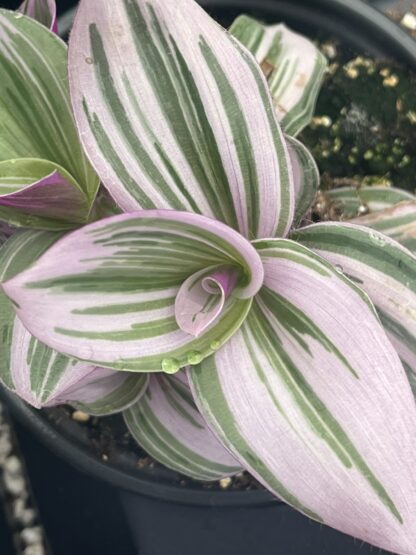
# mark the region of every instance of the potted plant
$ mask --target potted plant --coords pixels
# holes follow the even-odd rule
[[[403,365],[413,377],[414,292],[416,260],[410,252],[378,229],[407,242],[410,233],[402,231],[413,216],[414,200],[398,206],[399,215],[377,211],[356,223],[322,222],[304,227],[304,218],[315,198],[320,178],[311,154],[296,137],[310,120],[326,61],[310,42],[279,24],[269,28],[247,16],[238,17],[228,34],[191,0],[172,2],[131,0],[103,3],[100,8],[85,0],[80,5],[69,44],[69,89],[65,46],[54,34],[54,4],[27,1],[22,10],[42,18],[42,25],[19,13],[0,11],[3,119],[0,215],[15,230],[0,250],[2,351],[0,370],[3,384],[36,408],[66,403],[97,416],[123,411],[130,432],[152,455],[167,466],[199,480],[226,478],[246,469],[268,489],[307,516],[377,546],[405,555],[415,553],[415,403]],[[372,212],[373,190],[366,201],[366,212]],[[63,451],[80,448],[58,441]]]

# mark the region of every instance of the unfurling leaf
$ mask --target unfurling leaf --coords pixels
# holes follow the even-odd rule
[[[117,369],[148,372],[164,370],[174,372],[193,361],[198,362],[219,348],[240,327],[263,280],[263,270],[259,256],[251,244],[235,231],[221,223],[195,214],[163,210],[153,211],[148,210],[108,218],[67,234],[35,261],[23,246],[20,256],[22,260],[30,258],[33,264],[17,275],[3,278],[2,287],[15,304],[18,316],[33,335],[57,351],[98,365]],[[207,267],[232,267],[238,276],[231,295],[226,299],[221,313],[200,336],[195,337],[181,330],[175,317],[175,298],[186,279]],[[5,253],[5,264],[15,253],[10,248],[9,254]]]

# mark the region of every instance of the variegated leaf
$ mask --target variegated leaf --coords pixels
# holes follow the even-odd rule
[[[398,203],[404,201],[414,200],[416,198],[410,193],[401,189],[382,186],[369,186],[360,188],[352,187],[343,187],[330,190],[323,192],[330,202],[337,206],[341,212],[343,217],[347,219],[356,217],[364,213],[374,212],[392,207]]]
[[[98,178],[85,157],[77,133],[70,104],[67,71],[67,48],[65,43],[43,26],[26,16],[0,9],[0,161],[22,158],[37,158],[55,163],[65,169],[84,191],[90,203],[94,200],[99,184]]]
[[[88,219],[90,208],[88,199],[79,186],[65,170],[56,164],[43,160],[22,158],[0,162],[0,217],[17,226],[42,228],[47,229],[58,229],[72,227],[77,223],[85,223]]]
[[[7,281],[26,269],[50,247],[55,243],[63,236],[63,232],[41,231],[17,230],[5,243],[0,250],[0,285],[3,281]]]
[[[4,294],[0,292],[0,306],[2,313],[0,320],[0,343],[2,356],[0,364],[0,382],[35,408],[47,407],[69,403],[87,413],[99,416],[121,412],[137,400],[144,392],[147,386],[148,378],[147,374],[135,374],[96,367],[90,364],[71,359],[49,348],[31,336],[17,317],[10,302]]]
[[[143,374],[133,374],[116,372],[89,364],[76,361],[50,349],[30,335],[16,316],[12,303],[0,289],[0,350],[2,354],[0,358],[0,381],[34,407],[49,406],[65,403],[70,403],[86,412],[96,415],[110,414],[121,411],[139,398],[147,386],[147,377]],[[25,269],[62,236],[62,233],[22,231],[17,231],[0,250],[0,280],[9,279]]]
[[[246,15],[237,17],[229,31],[254,54],[267,78],[275,107],[285,133],[295,136],[311,121],[327,64],[326,60],[314,44],[305,37],[293,32],[284,25],[280,24],[267,26]]]
[[[416,200],[412,201],[405,201],[384,210],[381,210],[374,213],[351,220],[352,223],[369,227],[374,229],[394,239],[416,255]]]
[[[291,161],[294,184],[295,192],[295,212],[294,223],[299,224],[313,204],[319,187],[320,179],[319,171],[315,161],[306,147],[299,140],[286,136],[287,145]]]
[[[141,399],[124,412],[124,419],[131,433],[138,443],[154,458],[169,468],[198,480],[209,481],[232,475],[242,470],[238,463],[215,437],[198,411],[193,400],[189,387],[186,381],[178,379],[177,375],[154,374],[150,378],[149,388]]]
[[[264,285],[242,327],[219,352],[188,372],[194,396],[203,415],[235,457],[266,486],[282,499],[312,518],[375,545],[405,555],[413,555],[416,542],[415,514],[416,510],[416,407],[404,370],[395,351],[389,342],[372,306],[365,294],[327,262],[304,247],[291,241],[275,239],[255,242],[266,268]]]
[[[57,16],[56,4],[55,0],[24,0],[18,11],[38,21],[55,33],[58,33]]]
[[[331,223],[318,223],[294,232],[291,237],[319,254],[328,260],[360,286],[371,298],[390,339],[398,352],[407,370],[413,373],[412,379],[416,378],[416,257],[395,241],[377,231],[351,224]]]
[[[252,245],[235,231],[221,223],[195,214],[163,210],[155,211],[148,210],[105,219],[68,234],[54,245],[28,269],[2,283],[3,289],[16,305],[18,314],[27,329],[37,338],[58,351],[102,366],[125,370],[174,372],[183,366],[206,357],[222,345],[240,326],[251,305],[251,299],[261,286],[263,275],[261,260]],[[175,318],[175,299],[181,285],[188,277],[209,266],[225,267],[233,266],[237,274],[236,287],[226,301],[219,317],[199,337],[193,337],[180,329]]]
[[[294,196],[286,146],[279,127],[264,77],[251,54],[221,28],[192,0],[169,2],[162,0],[102,0],[99,11],[89,0],[82,0],[71,35],[69,60],[71,94],[76,118],[85,149],[106,186],[120,207],[128,212],[139,209],[166,208],[189,211],[215,218],[238,230],[247,238],[282,235],[289,230],[293,217]]]

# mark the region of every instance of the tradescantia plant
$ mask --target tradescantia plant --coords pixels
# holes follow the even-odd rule
[[[246,17],[239,18],[227,34],[193,0],[81,0],[69,43],[70,111],[65,71],[66,46],[47,28],[23,15],[0,10],[0,64],[6,70],[0,84],[0,154],[8,163],[0,177],[6,189],[0,199],[2,220],[26,228],[12,234],[0,251],[1,350],[0,373],[3,383],[35,407],[69,402],[95,415],[124,410],[125,420],[134,437],[158,460],[197,479],[211,480],[247,469],[277,496],[310,517],[383,548],[405,555],[416,554],[416,407],[404,366],[412,377],[416,369],[416,257],[366,219],[352,223],[326,222],[299,227],[318,189],[318,172],[308,151],[295,137],[311,116],[325,63],[312,45],[281,26],[266,28]],[[123,213],[100,219],[95,203],[99,180],[86,160],[80,142],[103,184]]]

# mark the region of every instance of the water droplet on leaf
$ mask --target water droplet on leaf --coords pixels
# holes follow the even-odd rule
[[[203,358],[202,354],[198,351],[190,351],[192,352],[188,353],[187,359],[189,364],[194,365],[196,365],[200,363],[203,359]]]
[[[180,368],[181,367],[180,363],[177,359],[173,358],[167,358],[162,360],[162,369],[165,373],[172,374],[176,373]]]
[[[86,63],[90,65],[94,63],[94,62],[93,58],[89,57],[85,58]]]
[[[335,266],[334,266],[337,272],[342,273],[344,272],[342,271],[344,271],[342,266],[339,264],[335,264]]]
[[[382,236],[375,233],[376,232],[371,232],[370,235],[370,237],[374,244],[379,245],[377,246],[383,247],[386,243],[387,242]]]
[[[221,345],[220,341],[216,340],[213,340],[210,345],[210,349],[214,351],[218,350],[221,346]]]

